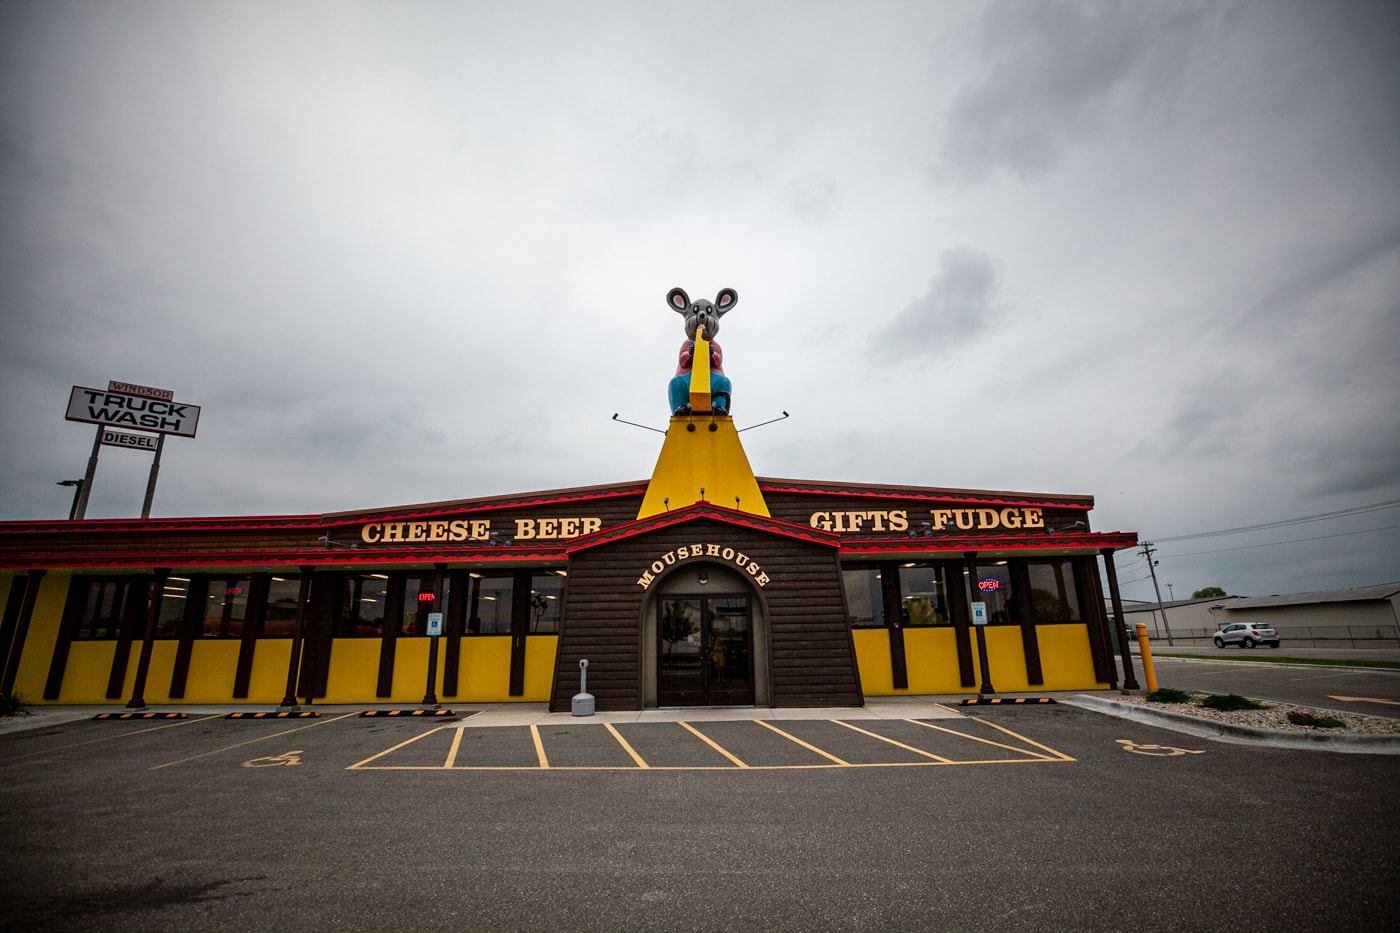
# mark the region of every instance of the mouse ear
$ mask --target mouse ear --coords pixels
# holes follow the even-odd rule
[[[677,287],[670,290],[667,295],[667,302],[670,307],[679,313],[685,313],[690,303],[687,293],[681,287]]]
[[[738,299],[737,292],[731,288],[723,288],[718,293],[715,305],[718,314],[722,315],[732,308],[736,304]]]

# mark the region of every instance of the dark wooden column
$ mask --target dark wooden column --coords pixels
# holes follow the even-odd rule
[[[892,677],[892,686],[896,689],[907,689],[908,683],[906,648],[904,638],[904,625],[902,593],[899,576],[899,564],[894,562],[880,562],[878,566],[880,571],[882,599],[884,607],[884,623],[888,638]]]
[[[75,576],[71,578],[62,618],[43,695],[45,700],[58,700],[61,695],[61,688],[72,643],[77,634],[86,602],[89,581],[85,577]],[[16,585],[15,589],[22,591],[23,587]],[[0,643],[6,643],[4,638],[0,636]]]
[[[169,568],[155,568],[153,577],[149,580],[145,630],[131,697],[125,706],[129,709],[145,709],[144,694],[161,607],[166,579],[170,572]]]
[[[1018,623],[1021,631],[1028,685],[1043,685],[1044,681],[1036,627],[1032,610],[1031,588],[1027,561],[1020,559],[1009,561],[1009,568],[1012,581],[1012,593],[1011,608],[1014,621]]]
[[[391,572],[387,581],[386,590],[384,620],[381,635],[381,645],[376,692],[377,698],[389,698],[392,694],[397,637],[402,625],[405,608],[406,574],[402,572]]]
[[[307,610],[314,567],[302,566],[301,571],[297,609],[294,623],[292,641],[284,697],[280,705],[289,708],[297,708],[299,704],[296,695]]]
[[[511,696],[523,696],[524,689],[525,660],[531,616],[531,569],[516,570],[513,583],[511,631],[511,650],[508,694]]]
[[[0,677],[0,687],[5,693],[13,690],[24,648],[30,623],[40,587],[46,571],[42,569],[34,569],[29,571],[26,577],[23,596],[14,622],[13,631],[9,641],[3,673]]]
[[[1114,560],[1114,552],[1110,549],[1101,549],[1109,588],[1109,593],[1114,615],[1114,623],[1119,633],[1120,654],[1123,667],[1123,690],[1138,690],[1140,686],[1134,674],[1130,645],[1127,639],[1126,628],[1119,587]]]
[[[192,653],[193,643],[201,636],[208,594],[208,576],[195,575],[190,578],[186,591],[186,604],[179,628],[176,654],[172,672],[169,694],[172,699],[184,699]],[[234,697],[239,696],[235,687]]]
[[[117,642],[109,675],[109,681],[105,697],[109,699],[120,699],[123,691],[126,670],[129,664],[131,646],[145,617],[146,602],[142,599],[146,578],[134,577],[121,581],[122,593]]]
[[[427,620],[420,607],[423,629],[428,641],[428,655],[425,694],[422,705],[435,707],[438,703],[436,683],[439,644],[442,636],[427,636]],[[430,607],[432,611],[440,611],[443,604],[442,598],[445,564],[438,563],[434,565],[431,587],[433,599]]]
[[[459,690],[458,684],[461,652],[461,641],[465,631],[466,612],[473,580],[467,572],[459,571],[449,574],[449,593],[444,623],[444,635],[446,642],[443,676],[443,697],[456,697]]]
[[[1098,681],[1108,683],[1111,688],[1117,688],[1117,671],[1112,659],[1112,645],[1104,605],[1103,597],[1094,560],[1088,557],[1075,557],[1073,561],[1075,583],[1080,602],[1080,616],[1085,620],[1090,643],[1095,676]]]
[[[962,561],[952,560],[945,563],[949,581],[947,592],[949,618],[954,628],[956,649],[961,687],[973,687],[977,684],[971,645],[972,637],[970,629],[970,611],[966,579],[959,580],[964,574],[965,566]]]
[[[984,626],[974,626],[977,640],[982,683],[979,689],[979,695],[991,695],[996,693],[991,682]],[[965,557],[968,573],[965,588],[970,587],[970,593],[976,596],[978,584],[978,575],[976,559],[976,552],[966,552]],[[970,605],[965,608],[967,623],[971,625],[971,610]]]
[[[251,576],[235,673],[232,694],[234,698],[247,698],[250,687],[251,674],[257,643],[262,634],[267,612],[267,606],[271,577],[270,573],[256,573]]]

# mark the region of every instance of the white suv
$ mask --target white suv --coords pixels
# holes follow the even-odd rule
[[[1222,648],[1229,644],[1239,644],[1246,648],[1252,648],[1261,643],[1275,649],[1280,646],[1280,640],[1277,632],[1273,627],[1263,623],[1248,622],[1226,625],[1215,633],[1213,640],[1216,648]]]

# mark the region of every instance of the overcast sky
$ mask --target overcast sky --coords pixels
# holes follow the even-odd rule
[[[204,409],[197,438],[167,442],[153,516],[308,514],[647,478],[662,436],[612,422],[611,416],[662,427],[682,322],[664,303],[673,285],[708,298],[727,285],[740,294],[719,335],[740,428],[790,411],[791,419],[742,435],[759,476],[1096,495],[1093,527],[1161,539],[1400,500],[1400,4],[1393,2],[755,2],[120,2],[0,2],[0,519],[66,518],[72,491],[54,483],[83,475],[95,429],[63,420],[70,388],[118,380],[163,388]],[[1248,596],[1400,581],[1400,508],[1268,531],[1160,544],[1163,597],[1213,585]],[[151,455],[104,447],[88,516],[138,516]],[[1120,555],[1126,597],[1152,598],[1144,561]]]

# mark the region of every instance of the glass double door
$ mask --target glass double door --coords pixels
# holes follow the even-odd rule
[[[668,596],[658,600],[658,704],[664,706],[753,705],[755,697],[752,656],[752,636],[748,597],[741,595],[723,596]]]

